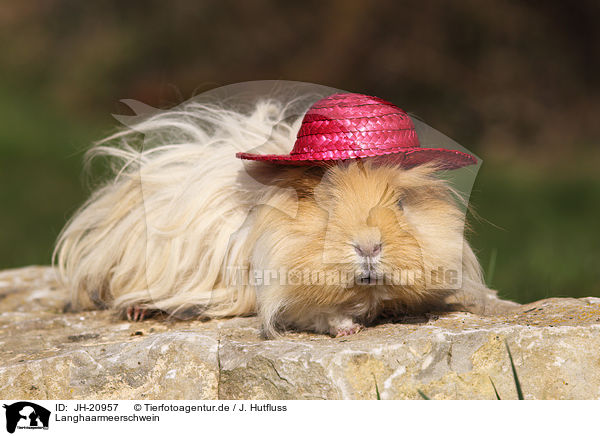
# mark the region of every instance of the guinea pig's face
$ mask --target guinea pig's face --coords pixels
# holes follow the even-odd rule
[[[303,200],[307,209],[319,209],[321,213],[300,213],[297,219],[306,223],[295,223],[315,230],[312,235],[307,234],[307,247],[297,247],[298,256],[305,265],[308,252],[312,258],[310,263],[330,272],[339,271],[342,282],[340,288],[351,289],[357,292],[373,292],[376,286],[405,294],[406,299],[418,288],[424,291],[426,274],[440,267],[446,268],[456,263],[462,252],[463,216],[444,181],[435,177],[433,168],[424,166],[406,170],[390,165],[378,165],[367,162],[354,162],[330,167],[313,189],[313,195]]]

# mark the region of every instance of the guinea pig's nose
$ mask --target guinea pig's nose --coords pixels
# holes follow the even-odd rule
[[[358,255],[364,257],[374,257],[381,253],[382,245],[381,243],[376,243],[374,244],[355,244],[354,247]]]

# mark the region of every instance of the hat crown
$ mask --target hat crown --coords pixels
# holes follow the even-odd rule
[[[318,159],[335,159],[341,156],[352,157],[359,154],[364,157],[372,150],[380,154],[383,150],[404,148],[408,149],[420,147],[414,124],[406,112],[389,102],[377,97],[352,93],[342,93],[329,96],[314,103],[304,116],[296,141],[290,155],[310,155]]]
[[[433,161],[439,169],[455,169],[478,163],[476,157],[458,150],[427,147],[421,145],[413,122],[406,112],[389,102],[377,97],[353,93],[338,93],[319,100],[310,107],[304,116],[292,150],[289,154],[262,154],[243,152],[236,153],[236,157],[241,159],[270,162],[291,165],[319,165],[353,159],[380,157],[405,168],[410,168]]]

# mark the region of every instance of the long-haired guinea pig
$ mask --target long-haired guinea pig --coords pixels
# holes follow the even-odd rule
[[[181,317],[216,318],[258,314],[264,334],[270,338],[286,330],[304,330],[340,336],[351,334],[383,317],[455,309],[487,314],[512,309],[516,304],[501,300],[484,284],[479,263],[464,237],[464,213],[451,186],[438,176],[436,162],[405,168],[386,158],[351,159],[318,165],[287,166],[236,159],[235,153],[260,146],[263,152],[288,153],[295,141],[301,117],[289,123],[284,105],[262,100],[250,112],[238,112],[213,105],[190,103],[181,109],[157,114],[123,132],[117,133],[90,151],[90,156],[105,155],[113,160],[116,176],[98,188],[69,221],[59,237],[53,256],[62,282],[70,291],[72,309],[110,308],[135,321],[159,312]],[[145,148],[135,146],[140,132],[146,135]]]

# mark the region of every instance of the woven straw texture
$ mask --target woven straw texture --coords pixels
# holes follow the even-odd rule
[[[329,96],[313,104],[304,117],[293,148],[289,155],[264,155],[248,153],[236,153],[237,158],[300,165],[316,165],[327,162],[350,159],[383,156],[406,167],[411,167],[432,161],[446,169],[453,169],[477,163],[476,157],[459,151],[440,148],[421,148],[413,122],[406,112],[391,103],[376,97],[351,93],[343,93]]]

